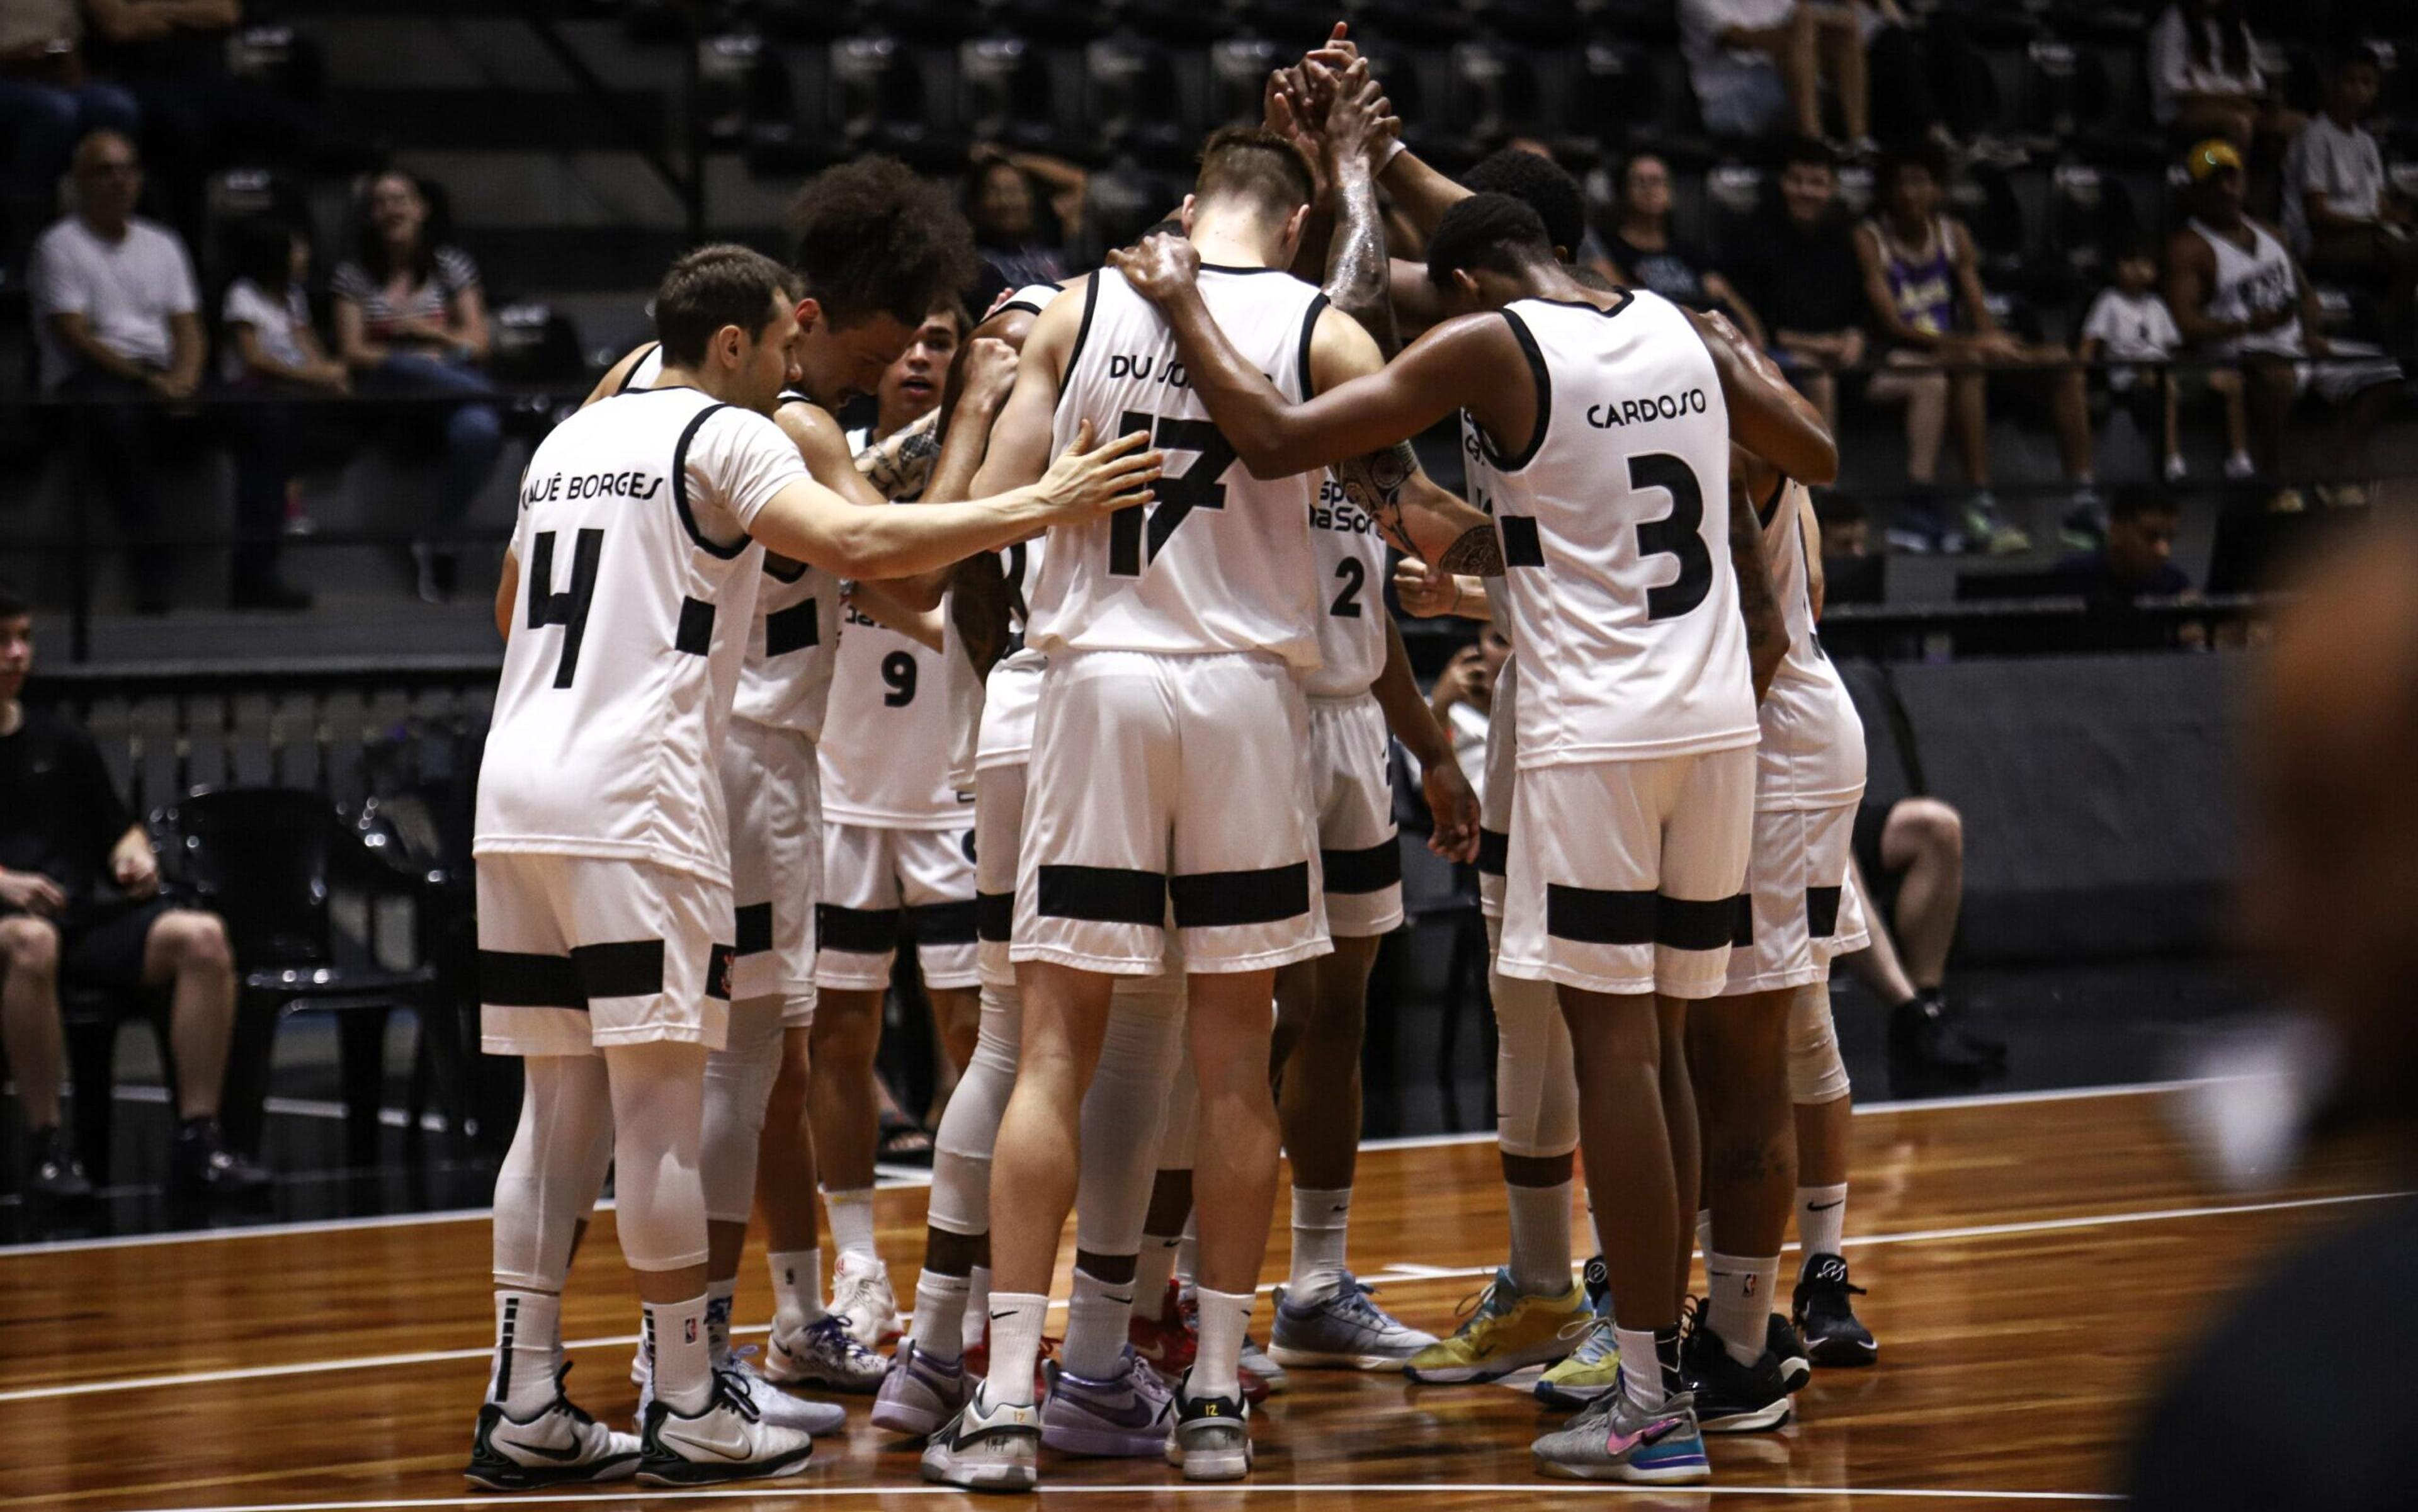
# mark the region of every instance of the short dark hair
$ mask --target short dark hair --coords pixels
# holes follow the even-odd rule
[[[977,267],[972,231],[942,186],[920,177],[896,159],[870,156],[827,169],[806,181],[788,210],[794,266],[833,326],[846,328],[886,313],[911,328],[942,298],[956,297],[973,283]]]
[[[665,362],[681,367],[700,361],[713,334],[726,326],[737,326],[752,339],[761,337],[776,303],[790,297],[787,270],[773,258],[733,243],[697,248],[676,260],[665,275],[655,297],[655,326]]]
[[[222,261],[231,279],[245,279],[272,294],[283,291],[291,281],[292,243],[301,236],[298,226],[282,215],[268,212],[237,219],[226,226],[222,244]]]
[[[1464,269],[1482,269],[1509,274],[1534,261],[1553,261],[1553,244],[1540,215],[1527,204],[1506,193],[1477,193],[1455,204],[1442,216],[1428,244],[1428,277],[1437,290],[1449,289],[1452,274]]]
[[[2153,486],[2135,486],[2114,490],[2108,503],[2109,519],[2114,520],[2129,520],[2153,514],[2181,514],[2181,503],[2162,488]]]
[[[1578,180],[1553,160],[1522,149],[1505,147],[1479,160],[1460,177],[1462,185],[1474,192],[1505,193],[1527,204],[1540,218],[1553,245],[1575,255],[1587,232],[1584,190]]]
[[[1894,191],[1899,176],[1908,168],[1921,168],[1944,189],[1948,184],[1948,172],[1945,155],[1928,141],[1899,144],[1885,152],[1880,161],[1876,176],[1876,190],[1884,196]]]
[[[1835,174],[1838,166],[1838,154],[1821,138],[1799,134],[1790,137],[1783,146],[1780,160],[1781,172],[1798,166],[1817,166]]]
[[[12,585],[0,582],[0,620],[29,617],[33,609],[29,600]]]
[[[1265,209],[1289,211],[1311,201],[1315,184],[1308,165],[1292,141],[1261,126],[1238,124],[1223,127],[1211,133],[1199,151],[1199,170],[1192,192],[1201,200],[1235,194],[1255,201]]]

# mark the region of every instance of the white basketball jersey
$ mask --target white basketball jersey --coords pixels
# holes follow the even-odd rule
[[[2256,315],[2299,308],[2299,283],[2292,260],[2279,240],[2253,221],[2242,221],[2253,237],[2253,248],[2246,251],[2213,228],[2194,218],[2189,225],[2212,250],[2216,272],[2206,313],[2212,321],[2244,322]],[[2297,356],[2303,351],[2301,324],[2297,316],[2272,329],[2245,334],[2217,344],[2226,353],[2255,352]]]
[[[1727,539],[1727,412],[1710,354],[1678,308],[1648,291],[1626,291],[1615,306],[1519,299],[1501,312],[1526,350],[1538,382],[1537,432],[1523,455],[1504,457],[1481,433],[1465,449],[1473,501],[1495,516],[1507,567],[1504,589],[1522,670],[1517,731],[1519,767],[1663,757],[1754,744],[1757,717]]]
[[[1317,623],[1322,664],[1304,680],[1305,693],[1319,697],[1356,696],[1369,692],[1383,670],[1386,649],[1384,589],[1386,546],[1372,517],[1347,497],[1341,485],[1330,476],[1323,478],[1309,514],[1322,603]]]
[[[1859,802],[1866,780],[1866,757],[1860,719],[1840,676],[1820,643],[1814,614],[1808,545],[1802,521],[1806,492],[1801,484],[1787,481],[1766,516],[1758,500],[1764,555],[1773,592],[1783,610],[1790,646],[1757,712],[1760,731],[1756,792],[1757,810],[1824,809]]]
[[[521,574],[477,800],[475,849],[482,853],[523,851],[650,861],[720,881],[728,876],[727,820],[716,761],[730,714],[761,571],[762,551],[744,533],[765,503],[805,472],[793,444],[765,418],[680,388],[624,393],[574,414],[540,444],[524,476],[513,548]]]
[[[1065,373],[1052,451],[1064,451],[1086,419],[1098,441],[1146,429],[1168,460],[1152,502],[1093,524],[1055,528],[1032,602],[1031,643],[1042,651],[1123,649],[1171,654],[1256,651],[1278,655],[1304,672],[1318,665],[1319,584],[1308,523],[1322,475],[1307,473],[1274,481],[1254,481],[1233,453],[1189,387],[1166,322],[1113,270],[1102,270],[1086,286],[1084,317]],[[1316,289],[1280,270],[1201,267],[1200,292],[1221,330],[1293,403],[1306,396],[1309,333],[1325,300]]]
[[[1053,283],[1037,283],[1019,286],[1004,293],[981,318],[986,321],[1005,311],[1020,311],[1038,316],[1056,297],[1064,291]]]

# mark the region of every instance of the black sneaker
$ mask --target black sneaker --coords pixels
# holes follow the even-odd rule
[[[1851,1367],[1870,1365],[1876,1360],[1877,1347],[1873,1336],[1854,1312],[1851,1297],[1865,1294],[1865,1290],[1849,1283],[1847,1264],[1840,1255],[1818,1253],[1808,1256],[1792,1299],[1792,1317],[1803,1334],[1810,1361],[1824,1367]]]
[[[1699,1427],[1705,1433],[1739,1433],[1776,1428],[1786,1423],[1793,1413],[1789,1391],[1777,1356],[1767,1347],[1752,1367],[1741,1366],[1730,1354],[1714,1330],[1701,1318],[1687,1337],[1680,1368],[1693,1394]]]
[[[227,1149],[216,1118],[194,1118],[181,1123],[172,1159],[171,1184],[190,1193],[214,1199],[239,1199],[258,1193],[270,1185],[271,1178],[260,1165]]]
[[[1789,1318],[1773,1313],[1768,1315],[1767,1344],[1769,1353],[1777,1360],[1785,1390],[1793,1394],[1801,1389],[1811,1379],[1812,1364],[1805,1342]]]
[[[90,1199],[95,1192],[92,1184],[60,1126],[30,1132],[25,1191],[27,1196],[56,1202],[79,1202]]]
[[[1936,994],[1921,994],[1891,1009],[1889,1046],[1893,1071],[1910,1073],[1926,1083],[1963,1086],[1978,1085],[1997,1065],[1950,1022],[1944,1006]]]

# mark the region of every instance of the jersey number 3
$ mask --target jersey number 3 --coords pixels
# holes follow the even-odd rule
[[[527,626],[533,631],[550,625],[562,626],[564,634],[553,686],[560,690],[573,685],[595,587],[604,530],[587,527],[576,531],[570,584],[563,592],[553,591],[556,531],[541,531],[534,538],[529,567]]]
[[[1670,515],[1639,524],[1636,529],[1640,556],[1671,555],[1678,559],[1679,571],[1675,582],[1647,590],[1647,619],[1660,620],[1684,616],[1703,603],[1712,588],[1712,559],[1703,536],[1704,496],[1697,477],[1684,459],[1667,452],[1632,456],[1628,461],[1630,488],[1634,492],[1656,489],[1668,493],[1674,504]]]
[[[1130,507],[1111,515],[1109,571],[1112,576],[1139,577],[1156,557],[1186,517],[1194,510],[1223,510],[1226,491],[1219,480],[1237,458],[1234,450],[1209,420],[1174,418],[1130,410],[1120,418],[1118,435],[1150,429],[1154,446],[1161,450],[1192,451],[1198,455],[1181,477],[1162,477],[1153,484],[1155,507]]]

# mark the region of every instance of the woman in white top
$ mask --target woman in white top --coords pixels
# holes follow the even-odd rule
[[[264,216],[235,223],[226,234],[227,261],[234,275],[222,302],[221,377],[225,386],[256,401],[230,407],[238,545],[235,557],[232,600],[237,608],[299,609],[310,606],[310,595],[284,583],[277,570],[277,542],[291,510],[296,420],[294,398],[350,392],[348,372],[329,357],[312,327],[304,288],[311,256],[308,239],[281,217]]]

